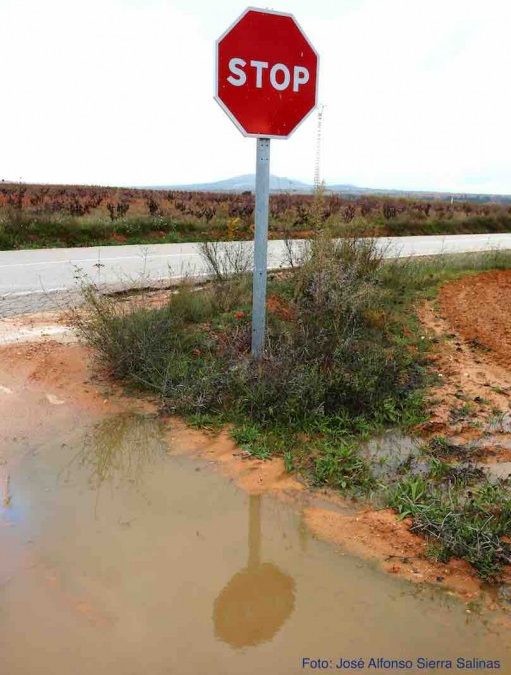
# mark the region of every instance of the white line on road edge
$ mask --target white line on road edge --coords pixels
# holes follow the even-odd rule
[[[186,257],[193,257],[201,255],[197,252],[190,253],[153,254],[132,256],[119,256],[112,258],[97,257],[93,258],[79,259],[75,260],[71,259],[62,260],[44,261],[21,263],[12,263],[0,265],[0,268],[24,267],[28,266],[47,265],[66,264],[64,265],[73,264],[79,266],[79,264],[88,262],[97,263],[99,258],[101,264],[108,262],[120,262],[128,260],[147,260],[159,258],[172,258],[177,257],[181,258]]]
[[[0,296],[0,299],[7,299],[16,297],[33,295],[42,294],[46,294],[58,292],[69,291],[76,290],[68,287],[59,287],[55,288],[36,290],[30,290],[26,291],[12,292],[6,291],[4,295]]]

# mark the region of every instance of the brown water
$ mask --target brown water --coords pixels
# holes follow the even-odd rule
[[[25,410],[19,413],[24,430],[2,437],[0,452],[0,675],[163,675],[289,674],[302,672],[301,657],[332,659],[368,657],[448,659],[460,656],[502,660],[501,672],[511,672],[510,628],[499,627],[506,611],[476,612],[445,592],[411,584],[380,571],[375,565],[350,557],[334,546],[314,539],[303,523],[299,507],[271,497],[250,496],[242,492],[207,463],[183,455],[173,456],[166,444],[159,421],[147,415],[126,414],[99,417],[45,402],[49,414],[32,423]]]

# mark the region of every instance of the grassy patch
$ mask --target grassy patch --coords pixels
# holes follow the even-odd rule
[[[233,429],[232,436],[239,447],[250,455],[260,459],[269,459],[272,454],[272,449],[268,443],[267,435],[256,425],[244,423],[239,425]]]
[[[511,529],[511,495],[507,481],[492,483],[482,476],[480,470],[467,466],[464,472],[450,473],[442,477],[431,472],[426,476],[408,476],[391,487],[387,502],[403,517],[413,517],[412,531],[429,537],[430,549],[438,561],[446,562],[452,557],[462,558],[470,563],[483,579],[492,580],[497,578],[504,564],[511,564],[511,547],[508,540]]]
[[[342,442],[328,441],[316,446],[317,456],[313,459],[312,476],[314,484],[320,486],[326,485],[344,491],[351,489],[359,492],[366,493],[375,486],[375,481],[369,464],[361,455],[357,445],[346,441]]]

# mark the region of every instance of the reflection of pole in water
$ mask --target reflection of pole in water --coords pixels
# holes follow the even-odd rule
[[[236,648],[255,645],[272,639],[292,613],[294,606],[294,580],[283,572],[274,564],[261,562],[262,537],[261,532],[261,495],[250,495],[249,500],[248,549],[248,561],[246,567],[234,575],[222,590],[214,602],[213,613],[214,628],[216,637]]]
[[[248,569],[256,567],[260,564],[261,552],[261,500],[260,495],[249,495],[249,542]]]
[[[309,537],[309,531],[304,518],[304,514],[302,510],[299,522],[298,527],[299,540],[302,553],[307,553],[307,548]]]

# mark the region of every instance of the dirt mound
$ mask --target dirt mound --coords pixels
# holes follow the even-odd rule
[[[491,350],[492,359],[506,366],[511,366],[511,269],[500,271],[491,271],[473,276],[467,276],[444,286],[440,291],[439,300],[441,311],[455,330],[475,349],[485,351]]]

